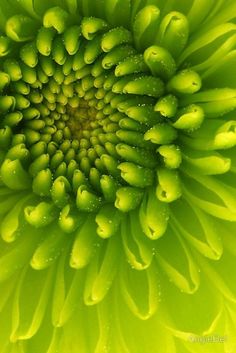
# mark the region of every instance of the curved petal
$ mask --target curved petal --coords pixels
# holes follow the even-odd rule
[[[200,283],[199,270],[197,265],[192,255],[184,241],[181,236],[181,232],[178,232],[177,227],[171,222],[173,225],[167,231],[164,237],[157,242],[156,249],[156,255],[157,261],[160,266],[172,282],[182,291],[186,293],[191,294],[197,291],[199,287]]]
[[[152,242],[147,240],[145,236],[137,219],[137,214],[134,210],[121,224],[121,232],[123,247],[128,261],[131,266],[137,270],[143,270],[149,267],[152,261],[153,253],[153,249],[152,251],[153,246]]]
[[[199,265],[201,269],[206,275],[213,286],[217,289],[217,293],[220,293],[227,301],[236,302],[236,297],[235,293],[236,293],[235,287],[236,287],[234,279],[235,276],[234,271],[228,270],[233,268],[235,261],[235,257],[227,251],[224,251],[223,255],[222,255],[221,259],[215,262],[209,263],[202,257],[199,257],[196,253],[197,260]]]
[[[135,316],[143,320],[147,320],[156,312],[158,305],[158,300],[160,293],[158,286],[159,282],[155,264],[143,271],[138,271],[129,266],[125,261],[123,261],[119,276],[120,276],[120,280],[121,292],[125,301],[129,308]],[[142,283],[142,286],[139,284]]]
[[[93,325],[93,336],[89,335],[90,328],[89,323],[92,319],[97,325],[97,319],[94,313],[92,317],[88,314],[88,309],[83,306],[79,305],[79,306],[70,319],[63,327],[60,351],[62,353],[70,352],[71,353],[77,353],[78,347],[79,347],[81,353],[85,353],[89,351],[91,346],[95,346],[94,342],[97,337],[97,332],[95,332],[95,323]],[[92,311],[95,311],[94,307]]]
[[[12,242],[13,241],[21,234],[22,234],[22,228],[23,230],[25,219],[24,221],[23,214],[23,209],[28,200],[34,195],[30,194],[21,199],[15,205],[7,214],[2,220],[0,229],[1,235],[4,241],[8,242]],[[23,221],[22,220],[23,217]]]
[[[193,245],[202,255],[211,259],[218,260],[221,256],[223,252],[223,248],[221,238],[221,232],[219,232],[218,228],[215,224],[215,219],[208,215],[197,207],[196,207],[188,201],[188,198],[184,198],[176,202],[175,204],[171,205],[171,224],[178,229],[181,235],[188,241],[189,245]]]
[[[184,50],[179,58],[178,63],[179,65],[185,62],[191,62],[191,59],[195,60],[199,63],[202,58],[202,56],[205,57],[209,56],[209,54],[214,53],[215,45],[214,41],[218,42],[222,44],[226,34],[235,34],[236,26],[232,23],[225,23],[213,28],[207,32],[203,32],[205,33],[200,36],[200,34],[195,41],[192,41],[190,45]]]
[[[162,295],[165,300],[161,301],[161,309],[162,321],[165,326],[170,329],[175,336],[181,338],[181,340],[188,341],[191,334],[200,335],[209,334],[213,333],[217,323],[221,321],[223,309],[223,299],[214,289],[210,283],[208,277],[205,276],[203,267],[201,269],[201,281],[198,291],[190,295],[186,293],[179,291],[179,289],[175,288],[171,282],[163,278],[161,282],[162,284]]]
[[[36,272],[30,268],[26,268],[22,273],[20,280],[19,280],[14,299],[13,306],[13,310],[12,314],[14,319],[13,322],[11,335],[11,339],[13,342],[20,339],[29,339],[36,333],[40,326],[43,319],[50,295],[52,283],[53,268],[49,269],[50,270]],[[34,286],[34,290],[32,293],[32,283]],[[30,298],[30,304],[28,301],[26,298]]]
[[[87,271],[85,284],[84,295],[84,300],[86,305],[93,305],[99,303],[105,296],[109,290],[116,275],[118,268],[119,258],[120,258],[118,249],[120,248],[120,240],[117,234],[107,240],[105,240],[99,250],[90,264]]]
[[[182,186],[183,190],[184,197],[201,209],[206,212],[218,218],[232,221],[236,221],[236,206],[234,194],[235,192],[234,188],[228,186],[212,177],[206,176],[202,176],[195,174],[193,175],[188,168],[187,177],[183,176],[184,185]]]
[[[131,1],[129,0],[105,0],[105,12],[108,22],[114,26],[120,26],[129,27],[130,21],[130,15]]]
[[[207,88],[215,88],[217,87],[222,88],[227,87],[234,88],[236,87],[235,83],[234,76],[236,61],[236,50],[234,49],[233,49],[222,58],[219,60],[215,62],[204,72],[202,76],[204,84]]]
[[[32,228],[27,226],[24,230],[24,235],[16,241],[9,245],[2,247],[2,252],[0,262],[0,282],[3,282],[8,279],[14,274],[23,268],[29,261],[38,243],[42,237],[42,233],[39,231],[34,231],[34,237],[32,237]]]

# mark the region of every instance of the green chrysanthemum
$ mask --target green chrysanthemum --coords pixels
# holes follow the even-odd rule
[[[236,263],[236,118],[236,5],[235,0],[22,0],[1,0],[0,7],[0,219],[0,353],[210,353],[233,353],[236,349],[236,292],[234,268]],[[202,338],[218,334],[225,337],[221,344],[201,344]]]

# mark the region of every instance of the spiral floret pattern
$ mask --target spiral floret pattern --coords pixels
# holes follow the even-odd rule
[[[212,346],[194,345],[188,335],[210,335],[216,329],[229,336],[236,325],[235,318],[236,289],[228,269],[235,264],[234,236],[236,217],[235,151],[236,139],[236,84],[231,71],[235,63],[235,18],[232,11],[233,1],[228,1],[224,9],[223,2],[218,0],[215,9],[211,1],[190,1],[186,6],[177,2],[116,0],[90,1],[50,1],[46,4],[20,0],[12,7],[4,2],[0,7],[5,20],[0,38],[0,255],[0,325],[7,322],[0,334],[2,345],[0,353],[65,353],[124,353],[169,352],[174,353],[191,352],[197,347],[199,353],[212,352]],[[220,352],[228,352],[236,346],[232,338],[225,341]],[[176,308],[184,305],[190,309],[176,315]],[[209,304],[208,316],[202,298]],[[195,314],[196,320],[189,319]]]

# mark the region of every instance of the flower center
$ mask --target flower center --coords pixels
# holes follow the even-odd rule
[[[77,108],[73,108],[69,106],[67,108],[66,113],[68,114],[69,118],[66,124],[69,127],[72,137],[80,141],[83,136],[84,131],[90,132],[90,136],[96,124],[95,122],[96,118],[97,111],[95,107],[90,107],[88,103],[85,101],[81,99],[79,102],[79,107]]]
[[[76,195],[76,206],[83,211],[95,211],[104,203],[111,202],[118,209],[126,211],[136,208],[147,188],[156,187],[156,195],[161,201],[171,202],[181,195],[177,169],[181,162],[181,152],[175,143],[178,137],[178,130],[189,130],[197,128],[203,120],[202,110],[194,104],[179,109],[179,94],[189,95],[200,89],[201,83],[199,76],[194,71],[184,70],[176,74],[176,64],[174,59],[166,49],[156,46],[147,47],[143,54],[139,54],[132,39],[131,33],[122,26],[108,30],[104,21],[94,18],[86,18],[80,26],[69,27],[62,36],[56,33],[53,27],[58,30],[60,22],[55,14],[59,9],[55,8],[45,15],[47,26],[40,29],[35,42],[26,44],[21,50],[19,60],[7,59],[4,64],[7,95],[1,98],[0,106],[5,115],[5,121],[10,128],[5,134],[14,135],[13,142],[6,140],[6,169],[14,169],[15,175],[25,174],[25,182],[16,181],[17,189],[25,189],[31,179],[34,193],[51,198],[58,208],[64,208]],[[132,201],[127,204],[127,194]]]

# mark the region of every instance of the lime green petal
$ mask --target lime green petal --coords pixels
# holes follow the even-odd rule
[[[120,279],[121,291],[125,301],[129,308],[135,316],[143,320],[147,320],[156,312],[158,305],[158,298],[159,294],[158,287],[158,275],[156,269],[154,265],[143,271],[138,271],[134,269],[124,262],[122,266],[122,270],[120,272]],[[140,287],[140,283],[142,283],[142,287]]]
[[[122,352],[126,353],[130,353],[131,351],[128,345],[124,336],[124,332],[122,330],[121,319],[119,309],[119,304],[115,294],[109,298],[106,303],[102,302],[101,304],[98,304],[97,310],[98,322],[99,328],[100,326],[99,334],[94,351],[98,353],[102,353],[104,351],[104,347],[109,350],[115,353]],[[108,309],[112,307],[112,310]]]
[[[189,242],[201,253],[205,256],[212,259],[217,260],[220,258],[223,252],[223,248],[220,233],[217,228],[214,224],[214,219],[203,212],[193,205],[191,205],[185,200],[179,201],[171,206],[171,219],[173,219],[173,223],[180,232],[183,237]],[[188,215],[189,222],[183,222],[183,218],[187,213]]]
[[[113,25],[113,26],[117,26],[121,25],[125,27],[129,27],[130,19],[131,0],[105,0],[105,5],[104,3],[105,9],[105,14],[107,21]]]
[[[203,72],[203,77],[207,77],[205,76],[208,75],[208,72],[212,72],[214,70],[214,66],[221,65],[225,61],[225,57],[230,56],[235,48],[236,44],[236,36],[234,32],[228,39],[223,42],[223,44],[220,43],[218,48],[209,56],[206,58],[202,59],[202,62],[197,64],[192,67],[192,69],[197,71],[199,72]]]
[[[53,7],[46,12],[43,19],[43,23],[45,28],[54,28],[56,29],[58,33],[63,33],[65,30],[68,23],[69,17],[68,13],[61,8],[59,7]]]
[[[182,155],[181,151],[179,147],[175,145],[166,145],[158,148],[157,151],[159,153],[163,160],[164,165],[168,168],[171,169],[176,169],[181,165],[182,159]]]
[[[19,0],[18,3],[21,7],[33,17],[38,20],[40,19],[39,14],[37,10],[37,5],[36,5],[34,0]]]
[[[84,301],[86,305],[93,305],[103,300],[103,299],[109,290],[112,284],[114,278],[117,272],[119,260],[119,255],[115,252],[120,246],[120,241],[117,234],[110,239],[106,240],[102,245],[88,267],[85,284],[84,293]],[[103,255],[101,258],[101,254]]]
[[[187,17],[189,22],[190,27],[190,31],[193,32],[197,29],[198,29],[199,25],[207,18],[207,16],[211,15],[214,10],[213,5],[213,1],[195,0],[192,5]],[[218,3],[216,7],[218,7],[222,4],[219,3],[222,1],[217,1]]]
[[[14,319],[12,329],[11,335],[11,339],[13,342],[19,339],[28,339],[34,335],[40,327],[46,308],[50,294],[51,283],[52,275],[52,268],[48,271],[44,272],[40,271],[36,275],[33,270],[29,269],[29,270],[23,271],[17,287],[14,299],[13,306],[13,310],[12,314]],[[30,296],[30,305],[25,298]],[[34,293],[32,293],[32,280],[34,284]]]
[[[39,228],[44,227],[48,225],[54,221],[57,217],[59,212],[57,210],[55,206],[52,202],[41,202],[36,205],[32,205],[26,206],[24,210],[24,214],[25,218],[28,223],[36,228]]]
[[[189,31],[189,27],[187,18],[181,13],[176,11],[172,11],[163,18],[159,28],[158,39],[159,44],[169,51],[173,56],[174,58],[178,57],[185,47],[188,40]]]
[[[182,193],[181,188],[181,184],[179,175],[176,171],[165,168],[161,168],[157,171],[158,185],[157,183],[156,194],[157,198],[162,202],[168,203],[172,202],[176,200],[180,197]]]
[[[166,233],[164,237],[160,240],[156,246],[156,250],[157,252],[156,256],[158,263],[163,270],[172,282],[182,291],[186,293],[191,294],[197,291],[199,287],[200,281],[198,270],[198,268],[189,250],[187,245],[181,237],[182,234],[177,231],[173,225]]]
[[[226,337],[233,337],[233,333],[235,329],[235,322],[234,315],[235,305],[234,305],[231,310],[231,311],[228,315],[228,321],[227,319],[225,334],[226,332]],[[226,340],[225,347],[228,350],[235,350],[236,346],[236,342],[235,339],[230,340],[232,341]]]
[[[136,46],[138,50],[143,51],[151,45],[156,43],[157,39],[157,31],[159,26],[160,20],[160,11],[157,6],[150,5],[145,7],[144,7],[136,14],[135,19],[133,25],[133,33]]]
[[[70,268],[66,269],[68,252],[66,250],[58,260],[56,270],[55,279],[52,290],[53,292],[53,299],[52,306],[50,314],[50,320],[53,326],[57,327],[59,323],[59,319],[62,308],[64,304],[67,292],[66,293],[68,282],[70,283],[71,277],[71,272]]]
[[[122,221],[121,227],[121,231],[123,247],[129,263],[134,269],[139,270],[144,270],[150,266],[152,261],[153,253],[152,247],[152,243],[145,238],[140,226],[140,225],[137,221],[137,214],[134,210],[131,215]]]
[[[2,256],[0,261],[1,265],[0,278],[1,283],[9,278],[19,270],[23,268],[29,261],[35,248],[37,243],[39,240],[41,235],[36,231],[35,237],[32,238],[31,234],[32,228],[26,227],[24,234],[24,236],[17,241],[12,243],[12,245],[8,246],[4,252]]]
[[[164,203],[158,200],[155,194],[155,189],[150,189],[149,193],[145,195],[145,196],[140,207],[139,214],[139,220],[143,231],[147,237],[153,240],[157,239],[162,236],[165,232],[167,227],[169,216],[169,211],[168,206]]]
[[[46,352],[48,353],[52,353],[59,349],[61,341],[61,332],[60,328],[55,328],[57,329],[54,329],[52,334],[51,337],[49,345],[47,348]]]
[[[3,32],[4,31],[7,20],[13,15],[21,13],[21,9],[22,10],[18,3],[17,4],[14,0],[6,1],[8,0],[3,0],[2,2],[1,0],[0,11],[1,20],[0,23],[0,28]]]
[[[65,353],[69,351],[72,353],[76,353],[79,347],[81,353],[85,353],[89,351],[89,345],[91,348],[92,342],[91,344],[92,338],[89,342],[89,336],[88,332],[89,330],[89,326],[88,322],[90,319],[83,306],[79,305],[77,301],[77,309],[74,313],[70,319],[63,328],[62,335],[61,344],[60,349],[62,353]],[[95,325],[93,325],[93,342],[97,336],[97,333],[95,333]],[[75,324],[76,321],[76,326]]]
[[[5,160],[1,167],[1,177],[4,183],[10,188],[14,190],[23,190],[28,189],[31,183],[31,180],[28,174],[23,168],[19,160],[9,161],[11,160]],[[12,176],[9,178],[10,174]]]
[[[34,33],[38,28],[39,27],[37,23],[29,17],[22,15],[15,15],[8,20],[6,24],[6,33],[8,37],[17,42],[22,42],[27,41],[33,38],[34,37]]]
[[[213,88],[217,87],[222,88],[226,87],[226,86],[230,88],[235,88],[235,83],[234,76],[236,57],[236,53],[235,49],[233,50],[232,50],[228,53],[219,61],[214,62],[214,64],[207,70],[206,70],[202,76],[203,80],[209,88]]]
[[[213,13],[216,11],[212,11],[212,15],[214,14],[214,16],[208,18],[210,19],[210,20],[206,22],[206,23],[202,28],[201,32],[203,33],[204,32],[206,33],[213,28],[216,27],[221,24],[229,22],[235,18],[235,12],[236,6],[234,2],[235,1],[228,1],[228,2],[224,7],[222,6],[221,10],[216,13]],[[214,8],[216,10],[218,6]]]
[[[4,215],[8,213],[15,205],[21,198],[26,196],[25,192],[19,192],[15,193],[14,191],[9,189],[10,188],[1,187],[0,190],[1,199],[0,206],[0,215]]]
[[[225,330],[225,313],[222,307],[218,314],[212,322],[211,327],[202,334],[197,334],[193,332],[186,332],[175,330],[170,330],[178,339],[178,347],[184,352],[199,353],[203,353],[207,352],[212,353],[212,343],[216,346],[214,349],[215,352],[222,353],[225,348],[225,344],[227,343],[227,338]],[[216,340],[215,344],[211,335],[217,332],[221,332],[222,335],[220,339],[218,335],[215,339]],[[222,341],[217,342],[217,337],[219,341],[221,338]],[[213,343],[210,342],[211,338]]]
[[[54,224],[52,224],[51,229],[50,235],[39,244],[36,249],[31,259],[30,263],[33,269],[38,270],[42,270],[47,268],[51,266],[56,260],[60,255],[65,245],[67,238],[66,240],[67,235],[63,232]]]
[[[182,53],[178,61],[179,64],[183,63],[186,59],[186,62],[190,56],[191,57],[201,49],[205,48],[209,48],[206,46],[210,46],[212,48],[210,52],[210,53],[214,50],[214,46],[211,44],[215,42],[213,41],[219,40],[223,36],[227,34],[234,34],[236,29],[235,24],[231,23],[226,23],[218,26],[206,32],[191,42]],[[202,57],[200,56],[199,55],[198,60]]]
[[[192,104],[178,111],[176,116],[177,120],[171,125],[178,129],[187,131],[191,133],[192,131],[196,130],[200,127],[204,120],[204,110],[199,106],[195,104]]]
[[[177,348],[175,344],[174,336],[163,326],[163,321],[159,320],[160,316],[160,311],[157,311],[153,318],[144,321],[139,319],[133,315],[126,306],[124,302],[120,298],[119,305],[119,310],[124,334],[124,338],[127,342],[130,349],[129,353],[134,351],[139,353],[146,352],[150,352],[155,351],[157,346],[160,353],[178,353]],[[134,329],[137,334],[135,337],[132,333]],[[155,327],[155,330],[152,328]]]
[[[204,175],[215,175],[219,174],[226,173],[231,169],[231,159],[225,157],[219,153],[214,151],[200,151],[196,150],[186,147],[185,146],[182,150],[183,162],[183,166],[186,162],[189,167],[195,169],[199,174],[199,172]]]
[[[6,56],[12,51],[13,47],[13,41],[11,40],[6,36],[0,36],[0,57],[2,57]]]
[[[224,120],[214,119],[208,120],[206,123],[206,118],[199,129],[190,133],[189,136],[183,134],[180,138],[187,147],[198,150],[207,151],[222,150],[229,149],[235,146],[236,141],[235,130],[235,120],[230,120],[226,122]],[[216,109],[225,110],[222,103],[216,105],[215,103],[211,103],[211,109]]]
[[[3,353],[11,351],[10,350],[10,345],[9,338],[11,330],[11,326],[12,322],[11,317],[9,314],[9,313],[12,309],[12,300],[11,300],[9,301],[8,301],[4,308],[4,310],[1,310],[0,321],[0,322],[2,329],[0,334],[0,338],[2,343],[1,350]]]
[[[96,231],[96,225],[95,220],[88,217],[82,216],[85,220],[84,224],[77,230],[74,242],[73,242],[70,260],[70,265],[72,268],[79,269],[84,267],[88,265],[96,250],[96,247],[100,246],[100,241]],[[88,239],[87,234],[90,234]]]
[[[27,343],[27,348],[29,351],[33,351],[36,353],[47,352],[47,350],[49,346],[52,339],[53,333],[53,327],[51,321],[51,311],[47,310],[46,310],[44,314],[44,317],[41,325],[39,329],[35,335],[29,340],[26,341]],[[24,342],[25,341],[20,341],[20,342]]]
[[[199,265],[206,275],[208,279],[215,288],[219,294],[223,296],[224,300],[235,303],[236,302],[235,289],[235,282],[231,280],[235,277],[234,276],[233,271],[228,270],[234,262],[235,257],[226,251],[225,251],[222,257],[218,262],[214,262],[210,264],[206,262],[205,258],[200,258],[196,254]]]
[[[28,201],[33,196],[32,194],[28,194],[28,195],[24,197],[18,202],[15,205],[7,214],[3,219],[1,225],[1,235],[4,241],[9,242],[11,242],[15,240],[22,232],[22,223],[25,224],[22,221],[23,212],[22,212],[25,205]]]
[[[117,231],[119,227],[120,222],[122,218],[122,214],[114,207],[109,204],[102,206],[96,217],[96,222],[98,226],[97,230],[97,234],[102,238],[108,238],[114,235]]]
[[[189,169],[184,171],[187,172],[187,178],[184,177],[185,183],[183,187],[183,192],[189,200],[202,209],[206,212],[218,218],[228,220],[235,221],[236,213],[236,207],[234,194],[236,189],[226,185],[222,182],[216,180],[210,176],[201,176],[197,174],[193,176]]]
[[[235,168],[235,162],[236,164],[235,157],[235,153],[234,155],[235,148],[232,148],[229,150],[222,151],[222,157],[226,158],[227,159],[229,158],[231,162],[230,165],[230,171],[234,173],[235,173],[236,169]]]
[[[107,0],[102,0],[98,3],[93,1],[94,0],[80,0],[82,1],[77,1],[78,11],[78,13],[83,15],[85,17],[89,17],[93,16],[96,17],[101,18],[104,20],[106,19],[105,10],[105,1]]]
[[[156,6],[158,1],[154,0],[134,0],[132,6],[132,23],[133,23],[138,12],[147,6],[152,5]]]
[[[74,211],[68,203],[62,210],[59,217],[58,223],[62,230],[66,233],[71,233],[75,231],[81,224],[82,221],[81,218],[79,218],[75,208]]]
[[[60,291],[60,287],[55,287],[54,297],[55,299],[55,307],[53,304],[53,324],[57,327],[63,327],[70,318],[78,306],[78,299],[82,297],[82,293],[84,280],[84,271],[76,270],[73,274],[72,279],[68,291],[64,295],[63,299],[63,292],[59,291],[58,293],[58,288]],[[63,274],[60,271],[60,275],[61,279],[57,278],[62,282]],[[58,296],[62,296],[60,302]],[[69,276],[65,272],[65,277]],[[67,283],[66,278],[65,279],[65,286]],[[58,275],[59,277],[59,272]],[[56,307],[57,304],[57,309]]]
[[[222,320],[223,306],[223,301],[219,294],[215,292],[211,285],[209,284],[208,279],[205,275],[201,267],[200,277],[201,275],[201,283],[199,289],[191,295],[180,291],[179,289],[174,287],[171,281],[162,281],[162,294],[165,298],[165,302],[161,302],[162,308],[162,321],[166,327],[170,329],[172,334],[177,337],[181,338],[182,342],[189,341],[189,337],[192,335],[197,335],[202,336],[206,334],[210,335],[215,333],[214,331],[216,324]],[[185,310],[181,310],[184,306]]]
[[[15,289],[15,288],[17,281],[17,277],[16,275],[14,276],[8,280],[2,283],[1,284],[0,304],[0,311],[2,315],[3,310],[12,294]]]
[[[75,14],[77,11],[78,6],[77,1],[78,0],[65,0],[65,2],[67,6],[68,10],[71,14]]]

